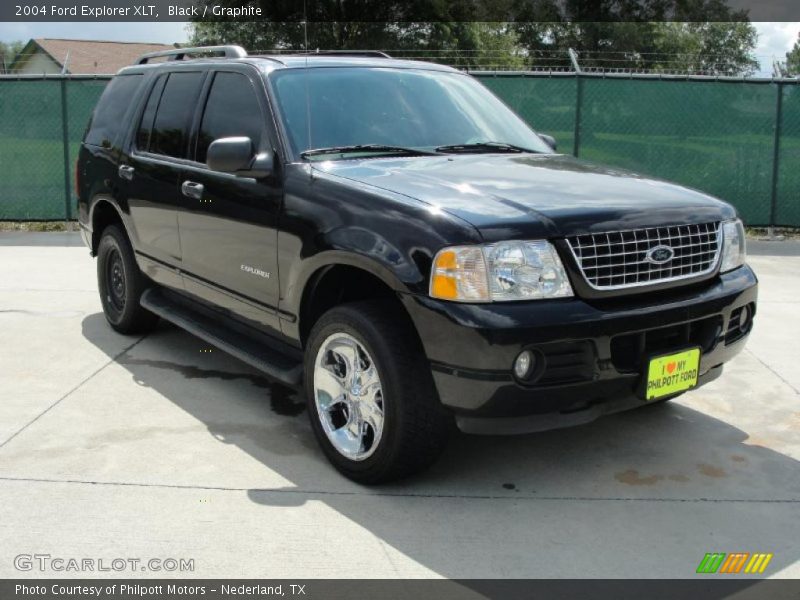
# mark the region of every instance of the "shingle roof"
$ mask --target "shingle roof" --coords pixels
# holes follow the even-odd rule
[[[68,54],[67,71],[73,74],[113,74],[123,67],[131,64],[142,54],[149,52],[172,49],[174,46],[163,44],[87,40],[39,38],[32,40],[62,66]]]

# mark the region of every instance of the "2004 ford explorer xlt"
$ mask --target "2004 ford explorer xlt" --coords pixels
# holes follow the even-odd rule
[[[158,64],[148,55],[123,70],[109,83],[88,126],[76,168],[80,221],[85,242],[97,258],[98,286],[108,323],[120,333],[146,332],[161,316],[242,359],[276,380],[305,391],[312,428],[327,457],[345,476],[369,484],[417,472],[438,457],[454,424],[472,433],[515,433],[537,429],[557,415],[567,422],[583,422],[603,414],[669,399],[720,376],[724,364],[742,349],[756,313],[757,279],[745,262],[744,228],[732,206],[694,190],[557,154],[553,138],[536,133],[470,75],[436,64],[394,60],[375,52],[249,57],[239,46],[170,50]]]

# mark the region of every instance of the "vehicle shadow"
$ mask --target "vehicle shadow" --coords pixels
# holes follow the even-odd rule
[[[250,486],[244,491],[255,504],[293,508],[311,501],[321,502],[378,538],[389,551],[406,555],[428,572],[450,578],[577,577],[691,577],[706,552],[773,552],[769,575],[795,563],[799,554],[800,461],[765,446],[780,445],[780,440],[756,439],[726,422],[690,408],[694,401],[667,403],[604,418],[584,426],[516,437],[481,437],[456,435],[442,459],[429,472],[399,483],[370,488],[348,482],[330,467],[317,447],[300,399],[289,389],[269,381],[245,365],[219,353],[198,353],[202,341],[165,323],[134,348],[115,358],[139,386],[147,386],[205,425],[211,437],[233,445],[291,484],[273,488]],[[113,358],[120,347],[110,334],[103,315],[88,315],[82,322],[83,337]],[[225,397],[202,400],[188,389],[199,381],[239,382]],[[701,392],[703,402],[729,403],[720,387]]]

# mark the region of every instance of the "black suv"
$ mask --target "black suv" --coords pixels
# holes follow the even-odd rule
[[[249,363],[279,382],[305,390],[312,427],[327,457],[346,476],[365,483],[383,482],[416,471],[435,460],[454,426],[471,433],[516,433],[590,420],[600,415],[669,399],[720,376],[723,364],[742,349],[755,315],[757,279],[745,262],[745,231],[732,206],[694,190],[557,154],[553,138],[538,134],[471,76],[437,64],[395,60],[379,53],[250,56],[237,46],[157,52],[120,71],[104,91],[85,135],[77,166],[80,223],[85,242],[97,258],[98,285],[107,322],[122,334],[147,331],[160,316]]]

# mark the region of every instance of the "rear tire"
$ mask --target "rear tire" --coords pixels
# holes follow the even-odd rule
[[[109,225],[103,232],[98,246],[97,257],[97,269],[98,287],[105,317],[113,329],[124,334],[135,334],[151,331],[158,321],[158,317],[141,307],[140,300],[142,294],[148,286],[149,281],[141,272],[137,265],[131,244],[122,229],[116,225]]]
[[[452,418],[439,403],[429,365],[411,324],[380,301],[366,301],[335,307],[324,314],[314,326],[309,336],[305,357],[305,384],[309,415],[316,438],[330,462],[345,476],[360,483],[373,484],[391,481],[416,473],[432,464],[443,450],[452,427]]]

